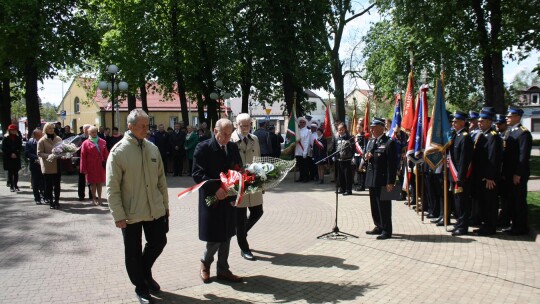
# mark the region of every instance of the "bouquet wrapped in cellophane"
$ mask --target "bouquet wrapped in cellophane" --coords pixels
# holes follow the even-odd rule
[[[77,136],[75,136],[65,139],[61,142],[53,146],[52,153],[47,159],[47,160],[52,162],[53,159],[62,157],[63,158],[71,158],[75,152],[77,152],[79,148],[76,143],[72,142],[78,137]]]
[[[295,165],[296,160],[284,160],[272,157],[254,157],[253,163],[247,165],[243,168],[237,168],[237,170],[230,170],[226,173],[220,173],[221,188],[230,196],[236,196],[234,207],[240,204],[244,195],[262,192],[277,186],[283,180],[287,174]],[[178,199],[200,188],[205,182],[199,184],[185,190],[178,195]],[[212,205],[218,201],[217,197],[213,196],[209,196],[205,199],[208,206]]]

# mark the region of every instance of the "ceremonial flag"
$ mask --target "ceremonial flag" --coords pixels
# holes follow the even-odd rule
[[[363,128],[365,136],[365,138],[369,138],[369,128],[370,124],[369,111],[369,98],[366,102],[365,112],[364,117],[364,123]]]
[[[331,103],[330,98],[326,107],[324,123],[324,126],[323,135],[325,138],[332,137],[335,135],[336,131],[335,129],[333,116],[331,110]]]
[[[443,74],[441,74],[441,78],[437,80],[435,103],[433,107],[429,128],[426,141],[426,149],[424,155],[424,159],[432,169],[436,169],[441,163],[445,154],[445,149],[449,146],[451,137],[451,130],[445,105]]]
[[[356,134],[357,123],[358,125],[357,116],[357,112],[356,103],[355,101],[354,107],[352,121],[352,123],[350,127],[350,132],[354,137],[357,133]]]
[[[398,93],[396,96],[395,106],[393,118],[391,126],[389,132],[388,130],[388,135],[391,139],[395,139],[396,137],[396,133],[399,133],[401,126],[402,121],[401,114],[401,95]]]
[[[402,127],[407,130],[412,130],[413,125],[415,118],[414,92],[414,83],[413,74],[412,70],[409,74],[407,88],[405,96],[404,114],[403,116]]]
[[[425,142],[427,134],[427,95],[428,87],[427,85],[423,85],[417,99],[416,111],[415,116],[414,123],[411,130],[411,134],[409,138],[409,142],[407,150],[407,155],[410,160],[416,163],[420,163],[423,162],[422,154],[425,148]]]
[[[296,106],[294,101],[293,104],[291,112],[289,116],[289,120],[287,129],[286,138],[287,140],[285,145],[284,153],[284,154],[288,154],[289,153],[285,153],[286,150],[288,152],[293,149],[292,146],[296,143],[298,132],[298,127],[296,113]]]

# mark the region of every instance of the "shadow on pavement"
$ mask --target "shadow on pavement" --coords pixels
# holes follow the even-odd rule
[[[305,282],[288,280],[260,275],[258,276],[244,277],[244,284],[232,283],[221,283],[229,286],[237,291],[256,294],[267,294],[272,295],[277,301],[287,303],[297,301],[305,301],[308,303],[338,303],[341,301],[353,301],[358,297],[363,295],[370,289],[376,289],[378,286],[370,286],[370,284],[355,285],[350,283],[344,284],[326,282],[314,281]]]
[[[421,242],[444,243],[467,243],[476,242],[477,240],[470,238],[470,233],[467,237],[463,237],[448,235],[439,235],[433,234],[415,235],[397,234],[393,234],[391,239],[402,239],[417,242]]]
[[[258,260],[271,262],[272,264],[285,266],[308,267],[314,267],[318,268],[323,267],[328,268],[335,267],[340,268],[346,270],[358,270],[359,268],[357,265],[345,264],[345,259],[335,257],[319,255],[304,255],[291,253],[277,254],[271,252],[254,250],[252,248],[252,251],[262,255],[257,255]]]
[[[247,304],[253,302],[248,301],[244,301],[232,298],[219,297],[213,294],[204,294],[203,296],[208,299],[206,300],[197,299],[185,296],[163,291],[162,291],[154,297],[155,303],[175,303],[173,304],[180,303],[207,303],[211,301],[218,303],[232,303]]]

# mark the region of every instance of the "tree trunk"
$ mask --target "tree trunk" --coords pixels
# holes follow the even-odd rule
[[[26,102],[27,118],[28,130],[33,130],[37,127],[41,127],[40,108],[40,104],[38,94],[38,73],[36,65],[34,60],[32,58],[26,62],[24,73],[25,85],[25,96]]]
[[[485,104],[490,106],[494,103],[493,88],[493,70],[491,54],[491,48],[489,42],[488,34],[486,26],[485,15],[482,6],[482,0],[472,0],[472,7],[475,13],[476,19],[476,29],[478,37],[479,47],[479,52],[482,57],[482,64],[484,91],[484,96]]]
[[[503,66],[502,49],[499,40],[499,35],[502,27],[502,23],[501,0],[488,0],[488,8],[491,13],[490,25],[491,33],[491,47],[492,69],[492,101],[491,105],[496,109],[498,113],[503,113],[504,109],[504,83]]]
[[[10,92],[11,94],[10,81],[7,77],[6,79],[2,79],[0,86],[0,123],[2,127],[3,134],[6,134],[9,124],[11,124],[11,99]]]
[[[249,101],[251,84],[249,83],[242,83],[241,86],[242,98],[242,102],[241,113],[249,113]]]
[[[145,81],[139,86],[141,101],[141,107],[147,114],[149,113],[148,104],[146,83]],[[134,97],[134,107],[136,107],[136,100]]]
[[[204,100],[202,94],[198,93],[196,94],[197,102],[197,109],[199,121],[199,128],[201,123],[206,121],[205,117],[204,116]]]
[[[344,122],[345,120],[345,112],[344,89],[344,77],[342,71],[342,65],[339,59],[339,55],[335,55],[338,57],[334,57],[332,61],[334,62],[332,65],[332,73],[334,81],[334,85],[335,89],[334,93],[336,108],[336,115],[338,120]]]
[[[177,68],[176,74],[178,89],[178,93],[180,101],[181,114],[184,125],[188,125],[192,122],[189,122],[189,111],[187,99],[186,94],[186,86],[184,76]]]
[[[136,96],[130,92],[128,92],[127,99],[128,111],[128,115],[133,110],[136,108]],[[148,113],[146,110],[145,112],[148,114]],[[143,109],[144,111],[144,108]]]

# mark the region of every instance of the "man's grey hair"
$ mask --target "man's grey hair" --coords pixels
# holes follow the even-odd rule
[[[226,127],[230,127],[231,128],[233,127],[232,123],[229,119],[225,118],[224,118],[217,120],[215,127],[219,133],[222,129]]]
[[[88,124],[84,124],[83,127],[83,132],[87,131],[90,127],[92,125]]]
[[[251,118],[249,114],[245,113],[240,113],[236,118],[236,123],[239,124],[240,122],[244,122],[247,121],[251,122]]]
[[[33,130],[32,135],[34,138],[38,132],[43,132],[41,128],[39,127],[37,127]]]
[[[93,130],[97,130],[99,129],[95,126],[89,126],[88,131],[89,133],[93,131]]]
[[[131,125],[135,125],[137,120],[140,118],[144,118],[148,119],[149,117],[147,113],[141,109],[135,109],[131,111],[127,117],[127,123]]]

